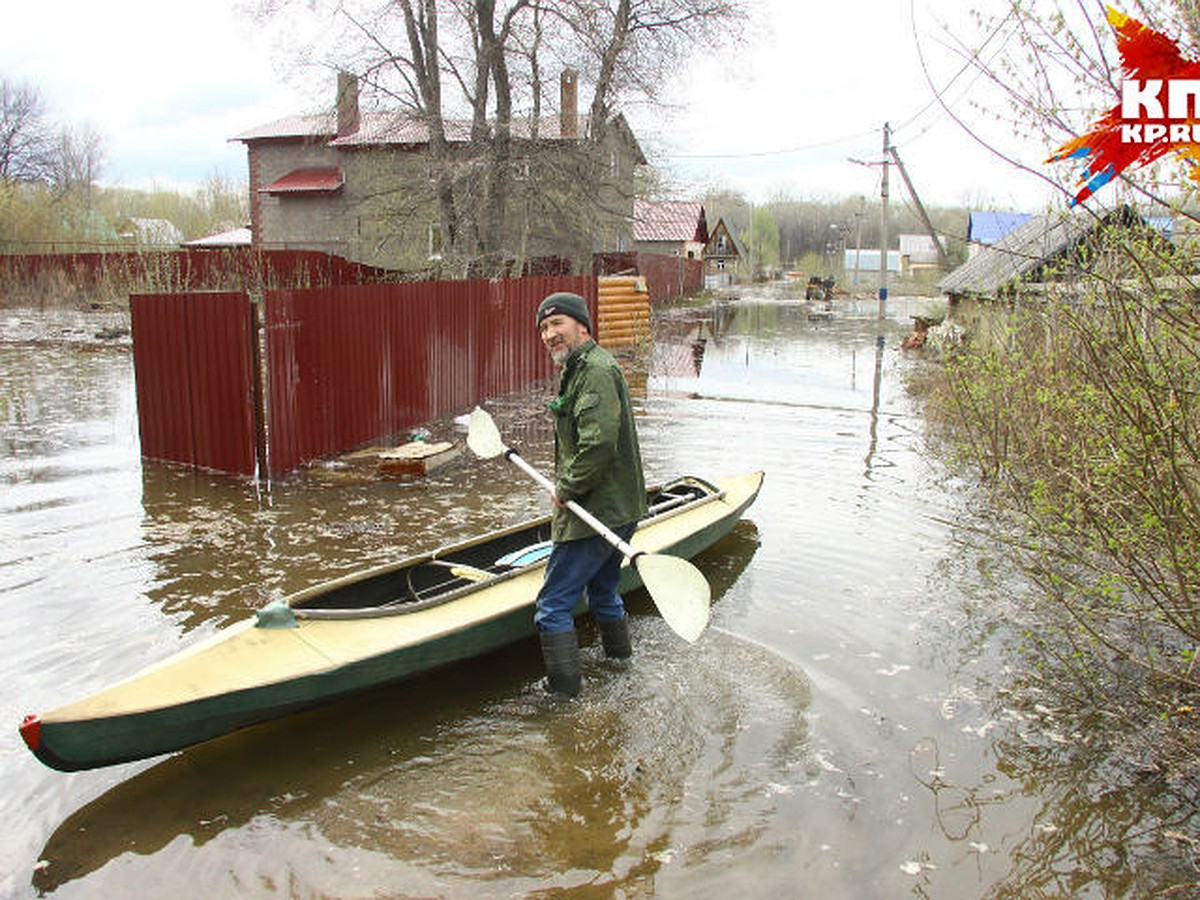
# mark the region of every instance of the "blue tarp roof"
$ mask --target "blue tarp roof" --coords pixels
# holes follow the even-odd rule
[[[1169,240],[1173,237],[1173,218],[1169,216],[1146,216],[1145,220],[1147,224],[1154,228],[1164,237]]]
[[[1024,213],[972,211],[970,215],[967,239],[971,242],[987,245],[993,244],[1032,218],[1032,214]]]
[[[1028,279],[1041,280],[1054,277],[1052,272],[1047,276],[1046,267],[1070,254],[1094,230],[1105,225],[1117,225],[1135,229],[1149,225],[1165,238],[1169,237],[1170,217],[1142,217],[1133,207],[1123,206],[1107,211],[1078,206],[1029,218],[993,244],[983,248],[938,283],[942,291],[950,295],[996,297],[1011,284]]]

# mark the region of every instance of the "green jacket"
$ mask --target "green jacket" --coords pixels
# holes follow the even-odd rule
[[[569,355],[560,377],[559,394],[550,405],[555,421],[556,440],[555,469],[556,495],[563,500],[574,500],[612,529],[637,521],[647,512],[645,484],[637,435],[627,384],[615,358],[591,339]],[[555,506],[550,537],[557,542],[585,538],[595,533],[568,510]]]

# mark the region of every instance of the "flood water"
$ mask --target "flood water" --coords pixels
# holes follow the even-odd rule
[[[536,487],[498,462],[463,458],[422,481],[387,480],[360,466],[327,464],[267,486],[141,461],[129,343],[94,338],[96,319],[9,311],[0,329],[0,629],[1,819],[0,890],[5,896],[108,897],[781,897],[850,898],[1020,896],[1023,883],[1052,893],[1089,868],[1076,840],[1055,841],[1061,818],[1089,827],[1064,784],[1030,771],[1008,750],[1034,727],[993,693],[1006,666],[1006,629],[987,620],[988,595],[1004,589],[984,550],[964,540],[972,519],[962,489],[928,450],[902,375],[919,361],[897,348],[914,314],[942,311],[939,301],[893,297],[880,321],[874,299],[838,300],[832,319],[819,319],[778,285],[665,317],[646,374],[632,374],[648,480],[765,470],[762,494],[732,534],[696,561],[714,587],[713,625],[695,646],[674,637],[643,594],[630,598],[636,659],[624,672],[602,663],[593,630],[584,625],[585,685],[575,703],[549,703],[540,690],[541,660],[534,641],[418,679],[152,761],[69,775],[46,769],[26,751],[16,731],[24,714],[53,707],[114,681],[284,594],[351,571],[517,521],[548,508]],[[552,433],[537,411],[544,389],[493,406],[506,438],[546,469]],[[1095,897],[1126,881],[1079,879]],[[436,437],[454,437],[450,421],[432,424]]]

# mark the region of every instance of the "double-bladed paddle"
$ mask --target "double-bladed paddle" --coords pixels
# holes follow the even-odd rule
[[[564,505],[631,561],[664,620],[675,632],[689,642],[696,641],[709,621],[711,597],[710,587],[698,569],[687,560],[669,555],[649,553],[635,549],[575,501],[567,500]],[[505,445],[497,427],[489,414],[477,406],[469,418],[467,445],[476,456],[486,459],[502,455],[537,482],[552,495],[556,496],[554,484],[520,456],[517,451]]]

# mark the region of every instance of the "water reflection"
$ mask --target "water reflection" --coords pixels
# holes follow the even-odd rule
[[[962,688],[946,701],[946,715],[960,721],[964,710],[975,711],[962,730],[986,738],[996,759],[995,773],[981,775],[963,764],[958,748],[926,736],[909,757],[915,778],[927,794],[939,828],[950,838],[975,849],[980,862],[1002,853],[1005,864],[982,896],[999,898],[1101,896],[1110,897],[1195,896],[1199,889],[1195,835],[1200,825],[1200,790],[1194,780],[1137,762],[1140,747],[1170,739],[1171,723],[1149,729],[1123,721],[1115,707],[1098,712],[1093,698],[1075,697],[1069,680],[1056,681],[1047,663],[1028,653],[1029,629],[1047,625],[1030,615],[1037,602],[999,538],[1012,526],[982,513],[961,518],[951,536],[960,551],[939,567],[938,589],[946,615],[932,641],[953,634],[957,652],[942,651]],[[1000,846],[988,820],[1017,804],[1028,811],[1003,833]]]
[[[1196,835],[1200,830],[1200,788],[1195,779],[1139,760],[1152,758],[1147,744],[1167,745],[1175,726],[1164,721],[1148,728],[1122,720],[1118,709],[1099,711],[1090,699],[1082,702],[1068,691],[1066,681],[1058,685],[1020,674],[999,687],[996,715],[1011,724],[997,735],[996,748],[1002,770],[1037,801],[1038,808],[1026,833],[1013,837],[1012,869],[993,891],[996,897],[1019,897],[1034,891],[1046,897],[1054,894],[1125,896],[1199,896],[1200,890]]]
[[[300,718],[231,737],[180,755],[119,786],[63,823],[43,851],[37,886],[47,891],[88,875],[89,891],[103,893],[128,881],[130,857],[179,856],[179,836],[186,836],[198,893],[218,887],[225,873],[204,862],[206,846],[217,847],[237,878],[252,881],[259,862],[230,852],[223,835],[236,831],[239,844],[266,818],[277,836],[309,830],[309,840],[280,840],[270,854],[274,863],[300,874],[314,834],[331,846],[369,855],[367,878],[385,878],[400,865],[447,870],[437,895],[510,895],[557,888],[641,892],[650,888],[663,865],[702,861],[722,847],[750,846],[761,831],[746,806],[768,816],[774,801],[768,785],[785,781],[805,750],[807,685],[774,657],[740,641],[719,638],[700,666],[671,666],[671,637],[646,619],[634,630],[640,657],[631,670],[613,674],[590,653],[587,698],[565,710],[549,705],[533,683],[538,675],[533,648],[522,645],[489,657],[491,678],[460,667],[414,683],[418,689],[399,698],[384,690]],[[704,821],[703,832],[722,834],[718,843],[680,829],[680,819]],[[753,676],[758,688],[749,695],[731,672]],[[714,747],[711,733],[728,736]]]
[[[545,501],[516,481],[503,462],[481,463],[465,455],[423,479],[384,478],[373,468],[337,462],[320,463],[269,485],[147,461],[142,466],[142,533],[158,571],[145,593],[186,630],[205,625],[210,628],[244,616],[271,599],[334,577],[518,522],[544,512]],[[462,441],[464,435],[452,420],[430,423],[436,440]],[[527,454],[536,461],[546,450],[542,439]],[[513,431],[537,440],[536,430],[527,426]],[[517,413],[504,409],[496,414],[502,422]]]

